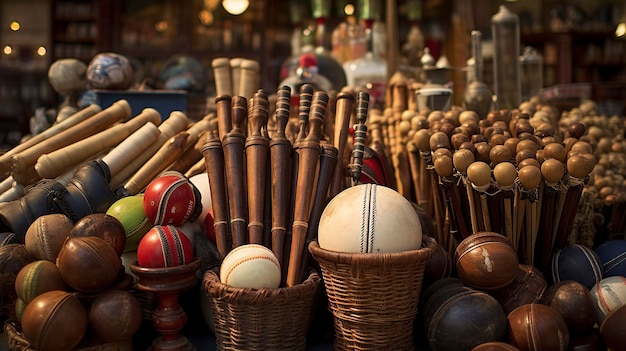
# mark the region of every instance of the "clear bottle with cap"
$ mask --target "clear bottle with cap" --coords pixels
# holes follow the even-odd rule
[[[521,77],[521,87],[522,101],[530,100],[533,96],[538,96],[543,87],[543,58],[541,54],[539,54],[535,48],[528,46],[524,48],[524,54],[520,57]]]
[[[491,19],[491,24],[494,52],[493,56],[494,64],[494,89],[496,97],[496,108],[501,109],[514,109],[518,107],[521,102],[521,92],[520,63],[519,59],[520,53],[520,34],[519,19],[518,15],[508,10],[505,6],[501,5],[498,12]]]

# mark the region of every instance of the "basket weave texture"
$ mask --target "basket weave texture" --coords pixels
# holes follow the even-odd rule
[[[275,289],[257,289],[237,288],[221,283],[215,271],[209,270],[204,275],[203,287],[214,323],[217,350],[306,350],[306,337],[313,315],[313,309],[321,282],[318,272],[312,272],[304,282],[295,286]]]
[[[7,336],[8,342],[9,351],[36,351],[23,336],[20,330],[19,324],[15,321],[7,320],[4,324],[4,330]],[[86,347],[77,348],[76,351],[133,351],[133,346],[131,340],[126,341],[97,345]]]
[[[309,244],[308,249],[320,266],[327,295],[329,308],[333,315],[335,334],[334,350],[414,350],[413,334],[424,270],[428,259],[434,254],[438,245],[434,239],[424,236],[422,249],[395,253],[343,253],[322,249],[315,240]]]

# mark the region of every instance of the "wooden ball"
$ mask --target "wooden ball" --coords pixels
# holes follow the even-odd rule
[[[571,137],[578,139],[582,137],[585,134],[586,130],[586,126],[582,123],[578,122],[574,122],[573,124],[572,122],[568,128],[568,132]]]
[[[552,158],[550,159],[546,159],[541,165],[541,173],[546,182],[547,185],[556,185],[563,177],[565,173],[565,167],[562,162],[556,159]]]
[[[25,244],[26,248],[33,257],[38,260],[43,259],[55,262],[58,255],[75,223],[67,215],[56,213],[43,215],[35,219],[29,227],[25,235]]]
[[[525,158],[518,163],[518,169],[521,169],[527,166],[532,166],[538,168],[536,169],[540,169],[541,165],[540,161],[536,158]]]
[[[511,137],[506,140],[505,141],[503,145],[509,149],[512,155],[516,155],[517,153],[517,144],[519,143],[520,139],[516,137]]]
[[[508,330],[509,342],[523,351],[539,350],[548,351],[563,351],[567,350],[570,336],[566,322],[559,312],[549,306],[542,304],[527,304],[519,307],[512,311],[508,316]]]
[[[488,294],[474,289],[466,289],[451,296],[435,308],[425,321],[427,339],[431,349],[441,351],[470,350],[474,347],[487,342],[504,340],[506,336],[506,315],[496,300]]]
[[[434,168],[437,174],[442,177],[447,177],[452,176],[453,172],[453,164],[452,157],[445,155],[447,156],[442,156],[434,159]]]
[[[492,293],[501,305],[507,315],[516,308],[525,304],[534,303],[540,303],[547,287],[547,283],[542,273],[535,267],[531,265],[519,264],[517,275],[513,281],[503,288]]]
[[[146,233],[141,240],[137,249],[137,258],[139,266],[146,268],[159,268],[180,266],[191,263],[195,258],[193,246],[187,236],[171,225],[166,226],[156,225]]]
[[[502,162],[508,162],[512,160],[513,156],[510,150],[506,146],[502,145],[496,145],[491,148],[489,156],[490,160],[494,165],[498,164]]]
[[[474,154],[470,150],[464,149],[460,149],[455,151],[453,155],[453,164],[457,171],[463,175],[467,175],[467,169],[475,160]]]
[[[430,131],[427,129],[419,129],[413,136],[413,140],[415,143],[418,149],[422,152],[430,151]]]
[[[617,276],[621,276],[626,277],[626,240],[622,239],[614,239],[606,241],[599,245],[594,250],[599,258],[604,270],[604,277]]]
[[[538,187],[542,179],[541,170],[535,166],[530,165],[520,168],[518,172],[518,177],[523,187],[527,190],[532,190]]]
[[[518,351],[520,350],[516,347],[512,345],[503,342],[499,342],[495,341],[497,342],[490,342],[484,343],[473,348],[471,351]]]
[[[22,331],[25,338],[32,347],[40,351],[52,351],[71,350],[79,344],[85,333],[88,325],[87,313],[77,294],[58,290],[54,290],[42,294],[38,296],[26,306],[22,318]]]
[[[563,317],[569,329],[572,334],[579,334],[588,332],[592,329],[596,322],[596,312],[594,306],[594,302],[589,289],[577,282],[571,281],[563,281],[555,284],[546,290],[543,303],[558,311]]]
[[[48,260],[38,260],[28,264],[20,270],[15,281],[15,288],[17,295],[24,303],[28,304],[37,296],[43,293],[54,290],[62,290],[67,291],[70,289],[68,285],[63,279],[56,265]]]
[[[130,340],[140,327],[142,322],[142,312],[141,305],[135,296],[127,291],[121,290],[108,290],[99,294],[92,302],[88,314],[91,327],[100,340],[106,343],[112,343]]]
[[[483,188],[489,185],[491,180],[491,167],[487,163],[480,161],[474,161],[467,169],[467,174],[468,178],[473,185],[479,188]]]
[[[479,232],[473,234],[462,240],[456,248],[454,257],[456,270],[459,277],[463,282],[471,287],[483,290],[494,290],[502,288],[511,283],[517,275],[518,271],[518,259],[517,254],[509,240],[504,236],[498,233],[490,232]]]
[[[626,277],[618,276],[611,276],[603,279],[591,288],[591,295],[593,299],[597,317],[597,322],[602,323],[606,316],[614,310],[626,304]]]
[[[116,217],[103,213],[92,213],[83,217],[76,222],[69,234],[69,238],[78,237],[93,236],[98,237],[109,243],[116,253],[120,256],[124,250],[126,242],[126,234],[125,229],[121,222]]]
[[[263,245],[253,244],[246,244],[235,248],[228,253],[222,262],[220,269],[220,282],[234,287],[258,289],[265,288],[274,289],[279,287],[281,279],[281,269],[280,264],[272,251]]]
[[[399,252],[420,249],[422,244],[422,227],[419,217],[412,204],[403,196],[394,189],[376,184],[361,184],[342,191],[330,200],[322,213],[318,227],[318,240],[320,247],[326,250],[342,252],[371,253],[382,253]],[[336,230],[343,227],[341,231]]]
[[[490,159],[489,159],[492,146],[486,142],[477,142],[479,143],[475,143],[476,153],[476,159],[483,162],[488,163],[490,162]]]
[[[512,163],[508,162],[504,162],[496,165],[493,171],[494,177],[497,182],[500,186],[507,187],[511,186],[517,178],[517,168]]]
[[[460,148],[461,144],[466,143],[464,142],[469,142],[470,140],[469,136],[463,133],[456,133],[451,136],[451,144],[454,149],[457,150]]]
[[[119,220],[124,228],[126,236],[124,251],[128,252],[132,251],[136,251],[139,242],[144,235],[152,228],[153,224],[146,215],[143,205],[143,194],[124,197],[116,201],[107,209],[106,214],[114,217]]]
[[[439,131],[432,133],[432,134],[429,141],[430,151],[434,151],[440,148],[450,148],[450,140],[447,134],[443,132]]]
[[[100,238],[91,236],[89,237],[81,237],[69,238],[61,250],[57,259],[57,265],[62,277],[70,286],[79,291],[88,293],[99,292],[107,288],[118,276],[121,268],[121,259],[109,243]]]
[[[608,314],[600,326],[600,332],[603,340],[609,350],[622,350],[624,346],[624,342],[626,339],[626,305],[622,305]]]
[[[577,281],[589,289],[602,280],[604,273],[602,265],[598,256],[594,251],[583,245],[575,244],[566,246],[555,253],[552,257],[552,277],[554,284],[561,281],[572,280]]]
[[[584,179],[592,171],[595,164],[591,159],[582,154],[578,154],[568,158],[566,164],[568,173],[575,178]]]

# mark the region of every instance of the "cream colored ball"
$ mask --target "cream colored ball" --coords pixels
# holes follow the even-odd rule
[[[420,249],[422,244],[422,228],[420,220],[412,204],[397,191],[385,186],[374,184],[361,184],[344,190],[335,196],[326,206],[321,216],[318,229],[318,241],[320,248],[332,251],[354,253],[392,253]]]
[[[256,289],[265,288],[278,288],[281,280],[281,269],[280,264],[272,251],[263,245],[253,244],[245,244],[235,248],[228,253],[222,262],[220,269],[220,281],[230,286],[240,288],[252,288]]]

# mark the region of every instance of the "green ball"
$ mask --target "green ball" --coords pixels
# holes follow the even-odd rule
[[[116,201],[107,209],[106,214],[110,215],[118,219],[122,224],[126,233],[126,242],[124,250],[125,252],[136,251],[136,250],[141,239],[153,226],[153,224],[146,216],[143,205],[143,194],[124,197]]]

